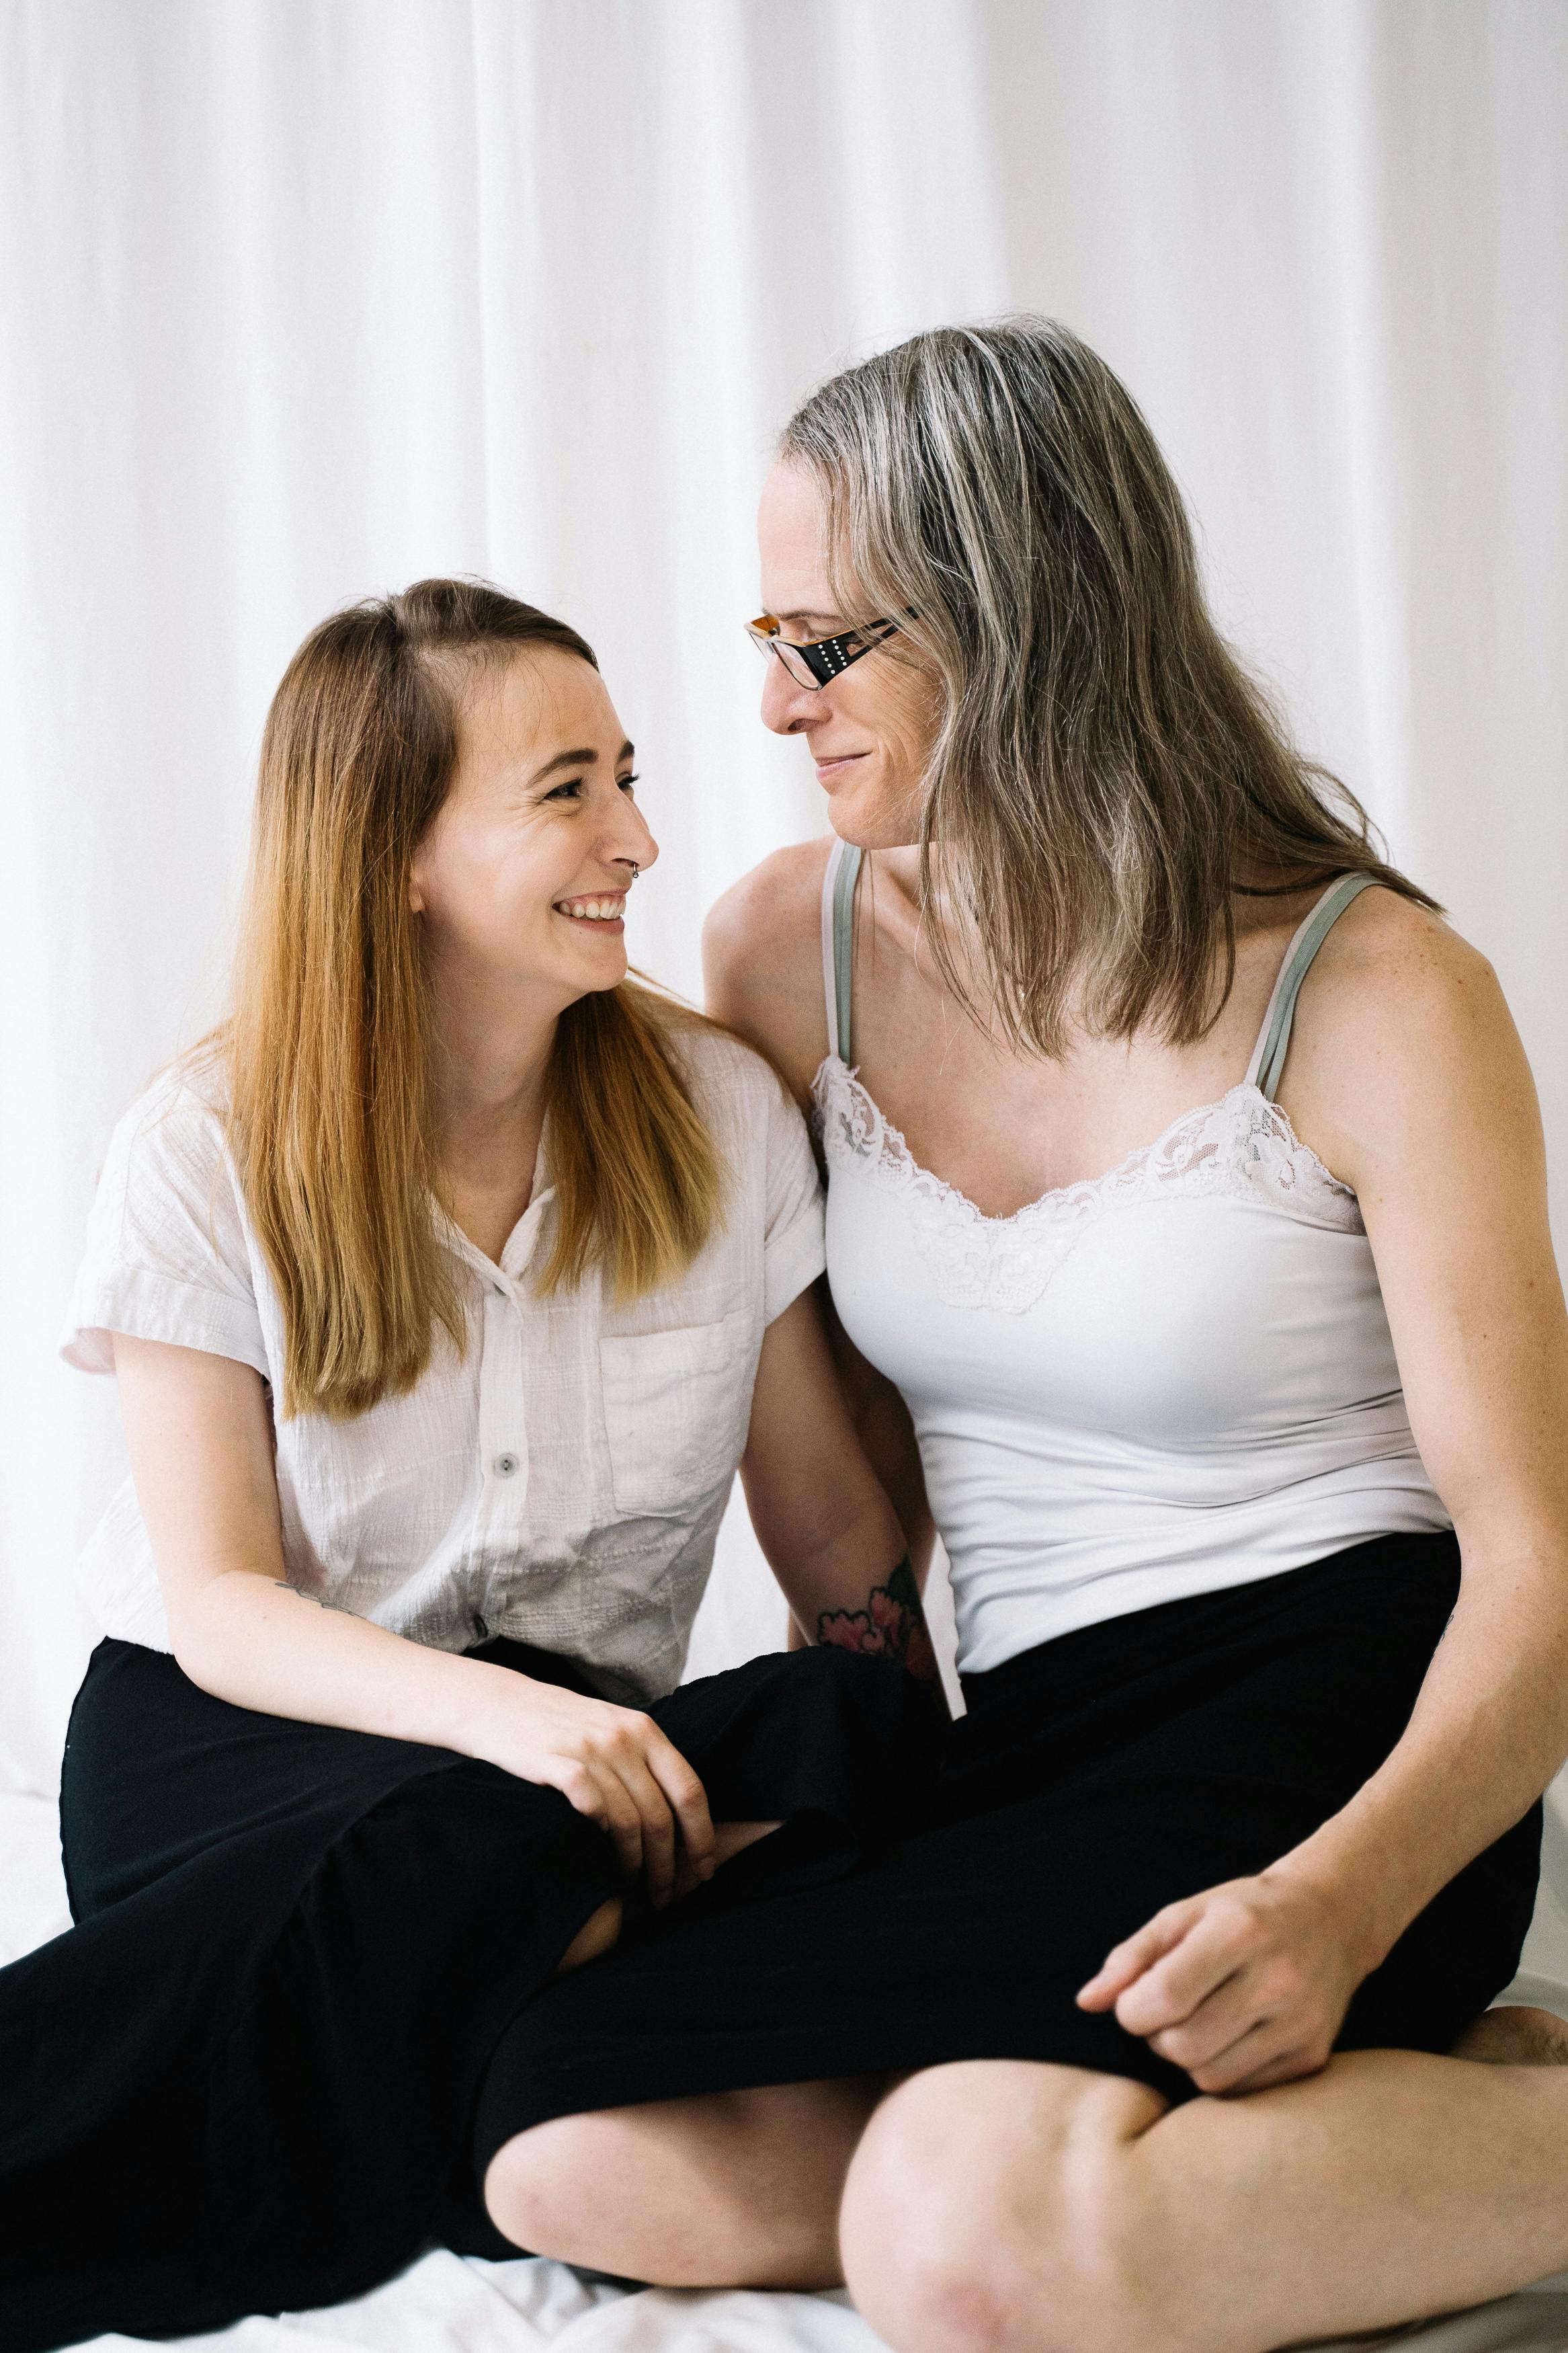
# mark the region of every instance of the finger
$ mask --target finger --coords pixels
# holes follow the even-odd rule
[[[1156,2053],[1188,2070],[1212,2063],[1256,2028],[1280,2015],[1279,2005],[1269,2000],[1267,1986],[1258,1980],[1257,1973],[1244,1968],[1200,2003],[1186,2019],[1175,2026],[1152,2031],[1145,2038]]]
[[[1198,2087],[1214,2096],[1238,2097],[1300,2080],[1321,2071],[1331,2054],[1330,2049],[1312,2042],[1296,2042],[1268,2057],[1265,2042],[1255,2052],[1240,2050],[1214,2063],[1214,2082],[1208,2080],[1210,2070],[1202,2071],[1205,2079]]]
[[[1112,2009],[1122,1993],[1184,1935],[1194,1905],[1185,1903],[1165,1907],[1134,1935],[1114,1947],[1094,1977],[1080,1989],[1075,2000],[1079,2007],[1092,2011]]]
[[[597,1758],[569,1761],[556,1784],[578,1810],[597,1821],[613,1841],[621,1869],[629,1875],[637,1873],[642,1862],[642,1822],[637,1808],[617,1776]]]
[[[702,1880],[710,1877],[714,1867],[714,1832],[709,1804],[701,1781],[679,1752],[661,1733],[646,1749],[647,1765],[676,1815],[688,1860]]]
[[[623,1785],[638,1811],[641,1827],[642,1852],[650,1898],[656,1907],[662,1907],[673,1898],[677,1846],[676,1823],[668,1804],[641,1754],[620,1761],[616,1768]]]
[[[1184,1936],[1120,1997],[1115,2006],[1117,2020],[1128,2031],[1145,2037],[1189,2020],[1200,2005],[1239,1972],[1246,1960],[1245,1941],[1233,1920],[1226,1915],[1205,1913],[1195,1919]]]
[[[641,1811],[619,1774],[600,1761],[595,1766],[605,1789],[611,1832],[622,1869],[634,1877],[642,1867],[645,1860],[644,1826]]]

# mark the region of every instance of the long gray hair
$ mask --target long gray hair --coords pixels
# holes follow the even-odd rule
[[[1424,905],[1435,902],[1378,857],[1364,810],[1341,781],[1295,751],[1268,696],[1221,637],[1207,608],[1184,503],[1144,418],[1110,368],[1060,323],[1030,316],[924,332],[832,378],[805,402],[781,437],[780,457],[809,470],[826,496],[830,575],[847,622],[902,617],[903,633],[888,643],[935,673],[941,714],[922,789],[921,896],[933,906],[932,844],[959,931],[932,923],[931,942],[946,983],[976,1017],[1021,1050],[1059,1054],[1075,1018],[1102,1037],[1129,1038],[1148,1025],[1178,1044],[1203,1036],[1226,1000],[1235,966],[1234,895],[1254,876],[1281,892],[1361,871]]]

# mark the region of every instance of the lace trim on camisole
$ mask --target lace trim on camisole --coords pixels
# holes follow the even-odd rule
[[[1286,1113],[1248,1080],[1233,1088],[1221,1099],[1183,1115],[1152,1144],[1139,1147],[1102,1176],[1049,1191],[1007,1218],[988,1218],[965,1195],[925,1169],[841,1059],[830,1053],[814,1081],[815,1122],[830,1170],[874,1174],[901,1203],[918,1250],[944,1303],[1023,1314],[1036,1303],[1090,1220],[1122,1208],[1160,1199],[1222,1197],[1253,1200],[1303,1223],[1357,1236],[1365,1232],[1355,1195],[1298,1138]]]
[[[830,1172],[870,1169],[904,1205],[915,1241],[944,1303],[1023,1314],[1037,1302],[1089,1221],[1114,1209],[1157,1199],[1221,1197],[1253,1201],[1305,1224],[1348,1234],[1365,1234],[1355,1195],[1301,1142],[1274,1097],[1286,1058],[1299,989],[1327,933],[1356,895],[1374,881],[1366,873],[1343,875],[1322,893],[1288,945],[1246,1078],[1220,1099],[1182,1115],[1151,1144],[1137,1148],[1103,1176],[1048,1191],[1008,1218],[988,1218],[964,1195],[921,1166],[850,1069],[854,905],[862,853],[838,841],[824,870],[822,944],[829,1051],[814,1079],[815,1121]]]

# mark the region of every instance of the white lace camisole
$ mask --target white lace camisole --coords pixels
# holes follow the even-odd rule
[[[1102,1176],[1051,1190],[1008,1218],[986,1218],[965,1196],[920,1166],[853,1072],[850,1031],[853,904],[860,852],[836,844],[824,882],[822,941],[830,1046],[813,1089],[828,1174],[826,1261],[836,1308],[852,1341],[909,1401],[932,1509],[949,1556],[963,1671],[978,1673],[1067,1630],[1164,1602],[1275,1575],[1384,1534],[1442,1531],[1451,1525],[1414,1442],[1376,1271],[1354,1194],[1301,1143],[1275,1101],[1300,984],[1331,924],[1369,878],[1343,877],[1321,898],[1288,949],[1247,1074],[1220,1100],[1185,1114]]]

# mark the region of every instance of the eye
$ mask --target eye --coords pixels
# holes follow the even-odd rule
[[[543,798],[547,800],[561,798],[579,798],[584,788],[584,778],[572,778],[547,792]]]
[[[635,772],[617,779],[619,788],[629,793],[639,780],[638,776]]]

